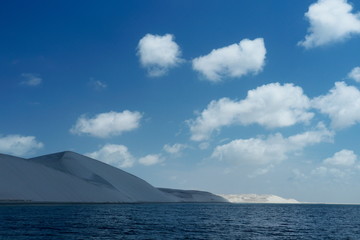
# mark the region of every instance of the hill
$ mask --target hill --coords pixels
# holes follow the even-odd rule
[[[194,195],[194,191],[157,189],[145,181],[135,176],[124,171],[99,161],[70,151],[66,151],[33,158],[25,159],[4,154],[0,154],[0,202],[46,202],[51,203],[60,202],[101,203],[124,203],[149,202],[227,202],[222,198],[206,192],[199,191]],[[177,194],[180,192],[184,194]]]

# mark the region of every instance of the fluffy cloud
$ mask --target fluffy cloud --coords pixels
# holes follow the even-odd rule
[[[90,157],[111,165],[115,167],[122,168],[132,167],[135,161],[135,158],[129,152],[127,147],[122,145],[111,144],[107,144],[97,151],[90,153],[84,154]]]
[[[258,38],[253,40],[245,39],[241,40],[238,44],[234,44],[221,48],[212,50],[208,55],[203,56],[193,59],[192,63],[194,70],[199,72],[205,76],[210,82],[219,82],[225,77],[240,77],[247,74],[252,73],[256,74],[262,70],[264,65],[266,50],[263,38]]]
[[[5,136],[0,136],[0,152],[3,153],[19,156],[25,156],[32,153],[35,150],[40,149],[43,147],[43,143],[37,141],[35,137],[33,136],[10,135],[9,135]]]
[[[36,86],[40,84],[41,84],[42,80],[42,78],[37,74],[28,73],[24,73],[20,75],[24,78],[25,78],[25,80],[21,82],[21,84],[29,86]]]
[[[310,22],[310,26],[304,40],[298,43],[306,48],[310,48],[319,46],[344,40],[352,35],[360,33],[360,17],[359,13],[352,13],[352,6],[345,0],[319,0],[319,1],[311,5],[305,15]]]
[[[202,141],[208,139],[213,131],[218,130],[222,127],[234,124],[247,125],[255,123],[270,128],[290,126],[300,122],[307,122],[313,117],[313,113],[306,111],[310,106],[310,100],[303,93],[302,89],[292,84],[287,84],[281,85],[278,83],[271,83],[257,88],[248,92],[246,99],[239,101],[234,101],[227,98],[223,98],[217,101],[212,101],[202,113],[194,120],[189,120],[188,122],[192,134],[191,139],[195,141]]]
[[[260,138],[240,139],[234,140],[229,143],[222,145],[216,147],[212,154],[212,157],[221,161],[234,162],[240,164],[255,165],[259,165],[277,163],[287,159],[289,154],[295,153],[310,145],[317,144],[323,142],[332,141],[333,137],[333,133],[327,129],[326,129],[324,125],[320,123],[315,130],[306,132],[288,137],[288,138],[283,137],[282,134],[278,133],[274,135],[271,135],[266,138]]]
[[[92,136],[97,137],[104,138],[112,136],[120,135],[124,132],[133,130],[139,127],[142,116],[140,112],[133,112],[126,110],[122,112],[115,112],[113,111],[99,114],[92,118],[88,118],[84,115],[79,118],[74,126],[69,130],[74,134],[88,134]]]
[[[357,158],[356,154],[352,151],[350,150],[344,149],[336,153],[331,157],[324,160],[324,164],[330,165],[339,166],[349,167],[354,165],[357,159]]]
[[[338,129],[348,127],[357,123],[360,122],[360,91],[355,87],[346,85],[346,83],[342,82],[336,82],[335,87],[331,89],[327,95],[320,96],[314,99],[313,100],[313,107],[318,109],[321,113],[329,115],[333,127]]]
[[[139,159],[139,163],[146,166],[154,165],[160,163],[164,161],[164,160],[160,154],[150,154],[146,156]]]
[[[164,145],[163,150],[170,154],[178,154],[183,150],[186,148],[187,148],[187,146],[183,144],[175,143],[177,144],[171,145],[167,145],[169,144]]]
[[[140,62],[143,67],[147,68],[149,75],[154,77],[163,75],[167,72],[169,68],[174,67],[182,61],[180,57],[181,53],[180,48],[173,39],[174,39],[174,36],[170,34],[166,34],[163,36],[157,35],[147,34],[138,42],[138,55],[140,58]]]
[[[355,80],[356,82],[360,82],[360,67],[356,67],[354,68],[353,68],[351,72],[348,74],[348,78]]]
[[[335,153],[332,157],[328,158],[323,161],[322,165],[316,168],[311,172],[313,175],[323,177],[330,176],[336,179],[338,178],[342,178],[347,177],[355,173],[354,170],[354,165],[356,164],[357,160],[357,156],[353,151],[345,149]]]

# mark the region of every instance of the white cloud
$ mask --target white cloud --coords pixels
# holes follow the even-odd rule
[[[245,39],[241,40],[238,44],[234,44],[221,48],[212,50],[208,55],[203,56],[193,59],[193,69],[201,73],[211,82],[219,82],[225,77],[240,77],[247,74],[252,73],[256,74],[262,70],[264,65],[266,50],[263,38],[258,38],[253,40]]]
[[[311,171],[313,172],[310,172],[314,175],[325,176],[327,174],[328,170],[326,167],[322,166],[321,166],[319,167],[318,167]]]
[[[97,137],[104,138],[112,136],[120,135],[124,132],[133,130],[139,127],[142,114],[138,112],[133,112],[126,110],[122,112],[115,112],[113,111],[99,114],[92,118],[88,118],[84,115],[79,118],[74,126],[69,130],[74,134],[88,134],[92,136]]]
[[[311,174],[316,176],[325,177],[330,176],[335,179],[344,178],[352,174],[354,172],[350,170],[352,169],[340,169],[332,167],[320,166],[311,171]]]
[[[246,139],[240,139],[234,140],[229,143],[222,145],[216,147],[212,154],[212,157],[221,161],[234,162],[238,164],[255,165],[260,165],[277,163],[287,159],[289,155],[297,152],[308,146],[324,142],[332,141],[333,137],[333,133],[327,129],[325,127],[321,122],[315,130],[302,133],[285,138],[279,133],[271,135],[266,138],[262,137]]]
[[[183,144],[175,143],[177,144],[169,145],[168,144],[164,145],[163,149],[168,153],[173,154],[178,154],[183,150],[188,147],[186,146],[188,145]]]
[[[332,127],[339,129],[343,128],[348,127],[357,123],[360,122],[360,91],[355,87],[346,85],[346,83],[342,82],[336,82],[334,87],[330,91],[327,95],[320,96],[312,100],[313,107],[318,109],[321,113],[329,115],[331,121]]]
[[[360,33],[360,13],[352,13],[352,5],[347,2],[347,0],[319,0],[319,1],[311,5],[305,15],[310,22],[310,26],[304,40],[298,43],[306,48],[310,48],[342,41],[348,38],[352,35]]]
[[[200,150],[205,150],[209,148],[210,144],[207,142],[203,142],[201,143],[200,143],[198,147],[199,147]]]
[[[188,122],[192,134],[191,139],[195,141],[200,141],[208,139],[213,131],[219,131],[221,127],[233,125],[234,124],[247,125],[255,123],[270,128],[291,126],[297,123],[303,122],[307,123],[313,116],[313,113],[308,112],[307,109],[310,108],[310,101],[306,95],[304,95],[302,89],[292,84],[287,84],[281,85],[278,83],[271,83],[249,91],[246,99],[239,101],[234,101],[227,98],[223,98],[217,101],[212,101],[202,113],[194,120],[189,120]]]
[[[351,150],[344,149],[340,151],[335,153],[332,157],[325,159],[320,166],[311,171],[312,174],[316,176],[324,177],[331,176],[334,180],[343,178],[348,177],[356,172],[354,171],[358,166],[359,165],[355,166],[356,163],[357,165],[357,155]]]
[[[348,78],[355,80],[356,82],[360,82],[360,67],[356,67],[354,68],[353,68],[351,72],[348,74]]]
[[[308,176],[306,175],[298,169],[294,169],[292,170],[293,176],[292,178],[295,180],[304,180],[308,178]]]
[[[21,84],[29,86],[36,86],[40,84],[41,84],[42,80],[42,79],[38,74],[28,73],[24,73],[20,75],[22,76],[22,77],[26,79],[27,80],[22,81]]]
[[[328,165],[340,166],[349,167],[354,165],[357,159],[357,155],[352,151],[350,150],[344,149],[340,151],[335,153],[332,157],[325,159],[323,162]]]
[[[111,144],[107,144],[97,151],[90,153],[84,154],[90,157],[111,165],[115,167],[122,168],[132,167],[135,161],[135,159],[128,150],[127,146],[121,145]]]
[[[106,83],[98,80],[96,80],[92,78],[90,78],[89,84],[93,89],[98,90],[102,90],[107,88],[108,87]]]
[[[160,154],[148,154],[150,155],[146,155],[146,156],[139,159],[139,163],[144,165],[147,166],[153,165],[163,162],[164,160]]]
[[[158,35],[147,34],[138,42],[138,56],[140,57],[140,61],[141,65],[147,69],[149,75],[155,77],[165,75],[168,69],[177,65],[182,61],[180,57],[181,53],[180,47],[178,46],[174,40],[174,36],[170,34],[166,34],[162,36]]]
[[[265,164],[273,162],[277,162],[286,159],[286,149],[285,140],[282,135],[278,133],[278,134],[270,136],[266,139],[259,138],[241,139],[234,140],[229,143],[222,145],[216,147],[212,155],[212,157],[216,158],[222,161],[231,161],[240,163],[255,164]]]
[[[287,142],[289,149],[291,148],[295,150],[300,150],[306,147],[307,146],[324,142],[332,142],[333,140],[334,132],[327,129],[321,121],[317,126],[315,130],[311,131],[307,131],[303,133],[291,136],[287,138]]]
[[[249,174],[248,175],[249,178],[254,178],[259,176],[264,175],[270,172],[274,166],[272,165],[270,165],[264,168],[260,168]]]
[[[0,136],[0,152],[3,153],[19,156],[25,156],[30,154],[34,151],[43,147],[43,143],[37,141],[35,137],[33,136],[10,135],[9,135],[5,136]]]

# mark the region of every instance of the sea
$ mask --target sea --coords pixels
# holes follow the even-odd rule
[[[34,204],[0,204],[0,239],[21,240],[39,240],[62,239],[66,240],[79,239],[171,239],[304,239],[360,239],[360,205],[303,204],[265,204],[189,203],[171,203],[167,204],[52,204],[48,205]]]

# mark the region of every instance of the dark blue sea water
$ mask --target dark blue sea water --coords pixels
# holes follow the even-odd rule
[[[295,205],[255,204],[98,204],[80,205],[0,205],[0,239],[34,239],[38,240],[45,239],[64,239],[68,240],[75,239],[360,239],[360,206],[352,205]]]

